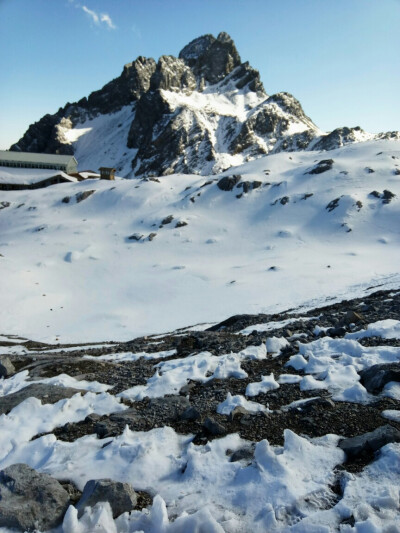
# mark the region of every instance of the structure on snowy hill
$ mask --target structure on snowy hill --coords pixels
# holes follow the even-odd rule
[[[44,154],[28,152],[0,151],[0,166],[15,168],[48,169],[57,170],[67,173],[65,174],[73,174],[77,172],[77,161],[74,156],[68,155],[64,155]]]
[[[100,174],[100,179],[110,180],[114,180],[115,179],[115,175],[116,169],[111,167],[101,167],[99,168]]]
[[[77,172],[77,160],[72,156],[33,153],[27,152],[22,152],[0,151],[0,190],[19,190],[43,188],[51,185],[68,182],[80,181],[85,178],[79,178]],[[56,169],[57,173],[52,172]]]
[[[35,169],[25,169],[21,171],[19,169],[11,169],[0,167],[0,190],[23,190],[44,188],[53,185],[63,183],[68,183],[80,181],[75,177],[62,172],[55,174],[47,170],[35,172]],[[15,170],[17,171],[17,173],[9,172]]]

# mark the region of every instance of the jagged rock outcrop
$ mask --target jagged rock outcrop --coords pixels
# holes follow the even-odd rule
[[[286,91],[267,97],[258,71],[242,60],[229,34],[222,32],[216,37],[209,34],[196,38],[182,49],[178,57],[163,54],[158,61],[141,56],[125,66],[120,76],[76,103],[68,103],[52,115],[46,115],[30,127],[22,138],[10,150],[65,154],[79,154],[80,168],[90,168],[94,157],[101,165],[113,165],[125,177],[165,175],[175,172],[206,174],[216,173],[242,162],[272,153],[312,149],[322,151],[331,150],[349,143],[372,139],[395,139],[400,137],[398,132],[381,133],[375,136],[365,132],[360,128],[339,128],[328,134],[321,132],[303,110],[299,101]],[[104,115],[102,125],[94,135],[91,127],[76,140],[68,131],[99,115]],[[116,150],[114,157],[110,156],[110,130],[114,130],[111,144],[126,147],[127,151]],[[124,115],[120,122],[116,116],[123,110]],[[90,135],[90,144],[85,139],[85,134]]]
[[[338,128],[326,135],[321,137],[321,139],[314,145],[313,149],[318,150],[332,150],[355,141],[357,140],[357,136],[366,134],[358,125],[357,127],[351,128],[346,127]]]
[[[235,68],[241,64],[241,59],[233,41],[227,33],[221,32],[217,38],[209,34],[195,39],[183,48],[178,57],[184,60],[191,69],[197,78],[203,79],[211,84],[218,83]]]
[[[119,110],[124,106],[134,103],[150,88],[150,79],[156,68],[156,62],[151,58],[145,58],[140,56],[133,62],[125,65],[121,75],[107,84],[100,90],[92,92],[88,98],[84,98],[73,104],[68,103],[53,115],[47,114],[37,122],[30,126],[22,138],[9,149],[15,151],[24,151],[42,153],[54,153],[71,156],[74,152],[74,148],[64,137],[64,130],[69,129],[87,118],[102,114],[108,114]]]

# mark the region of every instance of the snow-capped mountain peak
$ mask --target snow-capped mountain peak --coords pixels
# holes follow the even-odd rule
[[[268,154],[284,151],[315,150],[331,150],[350,143],[380,138],[399,139],[399,132],[391,132],[376,136],[366,133],[360,128],[339,128],[328,134],[321,131],[304,112],[299,101],[286,91],[270,96],[266,94],[258,72],[246,62],[242,62],[233,40],[222,31],[217,37],[208,34],[195,39],[183,48],[178,57],[163,55],[158,61],[140,56],[125,66],[120,76],[76,103],[68,103],[53,115],[46,115],[38,122],[30,126],[20,141],[12,146],[12,150],[68,154],[74,154],[79,162],[80,169],[96,168],[99,164],[116,167],[120,176],[127,177],[165,175],[178,172],[188,174],[192,173],[205,175],[218,172]]]

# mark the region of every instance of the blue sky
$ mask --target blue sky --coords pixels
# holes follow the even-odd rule
[[[0,0],[0,148],[5,149],[20,138],[30,123],[39,120],[45,113],[53,113],[68,101],[75,101],[97,89],[120,74],[124,65],[140,55],[157,58],[164,54],[177,55],[184,45],[202,34],[227,31],[234,40],[242,59],[258,69],[268,95],[285,90],[299,99],[305,111],[326,132],[343,125],[354,126],[359,125],[370,132],[400,130],[400,38],[400,0],[100,0]]]

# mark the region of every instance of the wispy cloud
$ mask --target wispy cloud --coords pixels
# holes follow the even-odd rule
[[[98,25],[100,21],[99,18],[99,16],[95,11],[91,10],[85,6],[84,5],[80,6],[76,6],[79,7],[86,13],[87,13],[92,20],[96,25]]]
[[[79,3],[75,0],[68,0],[71,4],[75,5],[76,8],[80,9],[88,15],[88,16],[95,25],[100,26],[103,24],[109,28],[107,29],[116,29],[116,26],[112,20],[109,14],[105,13],[100,13],[93,10],[89,8],[85,5]]]
[[[116,27],[113,22],[111,18],[108,14],[104,13],[103,12],[100,16],[100,21],[105,23],[110,29],[116,29]]]

